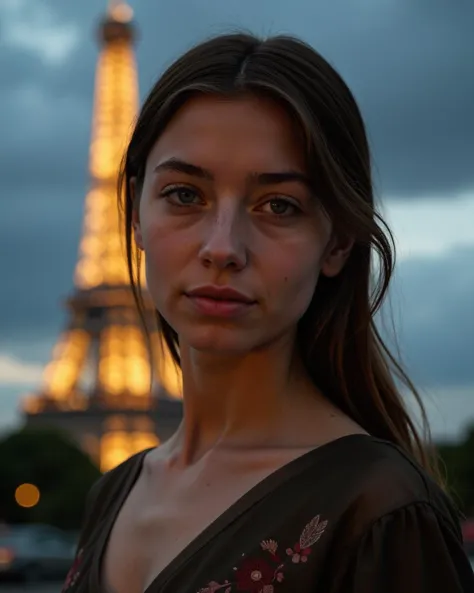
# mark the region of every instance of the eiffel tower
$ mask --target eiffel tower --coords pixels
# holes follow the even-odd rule
[[[167,351],[162,349],[160,337],[155,327],[151,334],[151,344],[147,344],[133,300],[119,225],[117,202],[117,184],[118,166],[138,109],[138,84],[133,45],[135,30],[132,21],[132,9],[124,1],[110,0],[107,12],[99,27],[100,53],[96,70],[95,91],[89,166],[90,182],[85,204],[85,216],[74,280],[74,289],[66,304],[69,312],[68,323],[53,351],[51,362],[45,368],[41,389],[24,400],[23,411],[28,426],[57,428],[69,434],[95,461],[103,471],[107,471],[133,454],[168,438],[175,430],[181,418],[180,377]],[[142,281],[150,321],[154,318],[153,308]]]

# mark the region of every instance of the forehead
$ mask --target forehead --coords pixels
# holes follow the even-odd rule
[[[304,144],[299,130],[291,116],[283,106],[270,98],[251,95],[246,95],[235,98],[225,98],[216,96],[198,95],[189,100],[181,107],[168,124],[151,151],[150,156],[154,163],[168,158],[180,158],[199,165],[211,167],[224,163],[260,170],[289,167],[304,170]]]

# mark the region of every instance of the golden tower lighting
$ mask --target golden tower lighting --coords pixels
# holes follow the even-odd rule
[[[74,289],[67,302],[69,313],[68,323],[53,350],[51,361],[45,368],[40,392],[25,399],[23,407],[28,424],[39,426],[56,426],[70,433],[93,457],[104,471],[110,469],[137,451],[153,446],[175,429],[180,417],[181,376],[173,364],[167,351],[159,348],[161,340],[154,326],[154,312],[146,292],[143,269],[141,275],[152,333],[151,354],[142,331],[131,293],[117,206],[117,181],[118,167],[137,114],[139,101],[137,70],[133,45],[135,34],[132,9],[126,2],[111,0],[99,28],[100,52],[96,69],[93,113],[89,160],[89,187],[86,195],[83,226],[74,278]]]

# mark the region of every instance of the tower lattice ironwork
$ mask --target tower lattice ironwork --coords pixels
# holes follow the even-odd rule
[[[23,408],[28,424],[38,426],[52,426],[65,430],[98,462],[103,471],[110,469],[135,452],[156,444],[168,436],[176,428],[181,416],[180,375],[161,346],[158,331],[152,331],[151,350],[145,340],[131,292],[117,206],[117,183],[118,167],[138,109],[138,81],[134,50],[135,29],[132,22],[132,9],[125,2],[111,0],[105,17],[99,26],[100,52],[97,64],[89,166],[90,180],[85,202],[85,214],[72,295],[66,300],[70,318],[53,351],[51,362],[46,366],[40,391],[24,399]],[[154,314],[150,304],[150,320]]]

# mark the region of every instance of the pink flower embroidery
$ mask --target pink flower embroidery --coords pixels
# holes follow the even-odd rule
[[[265,558],[245,558],[237,569],[235,567],[235,577],[233,581],[226,580],[223,584],[214,581],[210,582],[205,588],[200,589],[198,593],[215,593],[220,590],[224,593],[240,592],[251,593],[276,593],[276,586],[283,581],[285,577],[284,573],[285,563],[291,559],[292,564],[306,563],[314,545],[321,537],[326,529],[328,522],[320,520],[319,514],[311,520],[304,528],[297,543],[290,547],[286,548],[286,556],[282,560],[277,552],[278,548],[277,541],[270,539],[262,541],[260,545],[262,551],[268,554]]]
[[[298,542],[294,547],[294,549],[290,548],[286,550],[287,555],[290,556],[293,563],[306,562],[311,551],[311,548],[304,548],[303,550]]]

